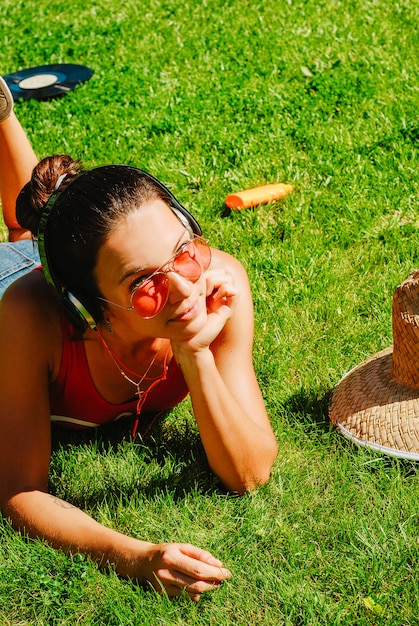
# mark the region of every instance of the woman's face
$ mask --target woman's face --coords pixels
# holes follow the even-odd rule
[[[131,304],[130,296],[137,282],[163,266],[175,255],[181,245],[191,239],[191,235],[175,215],[161,199],[155,199],[124,217],[100,249],[95,270],[97,284],[105,299],[128,308]],[[120,322],[128,330],[150,336],[175,338],[190,337],[197,333],[203,326],[206,320],[206,283],[204,274],[194,283],[173,271],[168,271],[167,276],[169,283],[169,289],[167,302],[161,311],[152,319],[143,319],[134,311],[127,311],[112,304],[103,303],[108,309],[107,315],[114,326]]]

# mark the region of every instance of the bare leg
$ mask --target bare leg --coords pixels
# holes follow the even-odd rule
[[[37,158],[23,129],[13,112],[9,117],[0,123],[0,194],[4,220],[9,230],[9,241],[32,238],[30,232],[21,228],[16,219],[15,206],[17,197],[21,189],[30,179],[32,171],[38,162]]]

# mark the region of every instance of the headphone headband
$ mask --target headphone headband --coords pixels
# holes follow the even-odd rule
[[[41,215],[39,222],[37,236],[37,240],[40,257],[44,275],[48,282],[54,285],[58,289],[56,283],[51,274],[49,267],[45,242],[45,231],[48,219],[54,207],[55,202],[60,192],[56,192],[51,195],[46,204]]]
[[[202,236],[202,230],[198,222],[190,212],[183,206],[169,189],[155,177],[143,170],[138,168],[134,168],[130,166],[126,166],[144,175],[156,185],[165,194],[169,196],[171,203],[169,206],[176,214],[180,220],[188,229],[191,228],[193,233],[199,236]]]

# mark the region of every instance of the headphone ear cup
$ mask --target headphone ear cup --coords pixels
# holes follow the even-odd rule
[[[96,331],[96,323],[92,316],[86,308],[72,293],[65,289],[61,295],[61,301],[68,315],[75,326],[83,331],[88,327],[89,327]]]

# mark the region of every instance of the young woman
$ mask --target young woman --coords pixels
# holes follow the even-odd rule
[[[11,243],[0,244],[0,270],[5,268],[6,282],[12,282],[0,301],[0,504],[3,515],[32,537],[41,537],[59,549],[86,553],[103,565],[113,564],[120,575],[149,581],[156,588],[176,597],[184,590],[195,601],[231,575],[213,555],[189,544],[156,544],[131,538],[101,525],[79,509],[48,494],[51,419],[72,427],[93,427],[126,415],[136,416],[135,428],[153,416],[179,403],[189,392],[199,433],[211,468],[229,490],[242,494],[268,480],[277,449],[252,365],[253,313],[248,280],[240,263],[226,253],[210,248],[201,235],[199,225],[163,185],[141,170],[126,166],[105,166],[86,171],[68,156],[49,157],[39,163],[12,109],[12,100],[5,83],[0,83],[0,192]],[[38,239],[43,271],[38,269],[39,259],[30,237]],[[11,267],[10,254],[18,256],[18,263]]]

